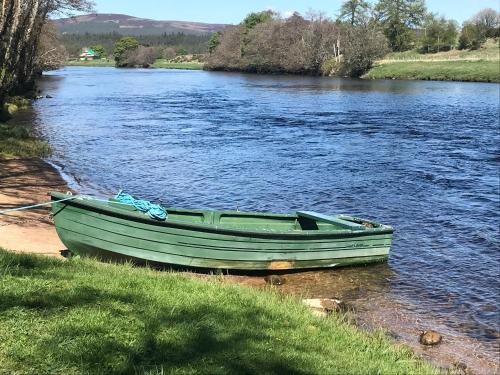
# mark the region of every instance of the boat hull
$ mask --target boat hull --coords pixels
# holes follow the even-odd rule
[[[295,233],[291,234],[277,233],[257,233],[229,230],[222,228],[195,228],[181,223],[157,222],[147,219],[141,220],[94,208],[73,202],[65,202],[53,204],[54,219],[57,232],[65,246],[74,254],[103,258],[115,257],[130,258],[179,266],[218,269],[259,270],[280,270],[321,268],[380,262],[387,259],[392,239],[392,231],[384,231],[377,233]]]

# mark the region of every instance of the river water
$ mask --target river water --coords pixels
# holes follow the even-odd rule
[[[54,97],[37,101],[35,105],[37,127],[55,150],[52,161],[77,180],[79,192],[103,195],[122,189],[143,198],[181,207],[291,212],[301,209],[361,216],[395,226],[394,242],[387,265],[293,274],[283,288],[306,296],[329,297],[340,295],[362,305],[384,304],[386,300],[409,314],[400,325],[406,326],[408,320],[416,319],[418,328],[428,327],[422,322],[432,322],[450,336],[479,343],[482,351],[498,357],[500,256],[499,247],[500,212],[499,84],[447,82],[370,81],[284,76],[267,76],[189,71],[71,67],[48,74],[41,82],[43,92]]]

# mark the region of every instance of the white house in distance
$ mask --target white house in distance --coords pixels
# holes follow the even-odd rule
[[[81,48],[79,56],[80,60],[85,60],[83,61],[99,59],[101,57],[93,50],[89,48],[85,47],[83,48]]]

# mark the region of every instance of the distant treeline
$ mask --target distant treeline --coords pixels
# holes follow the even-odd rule
[[[210,37],[210,34],[195,35],[182,33],[166,33],[159,35],[138,35],[133,37],[138,41],[140,45],[151,47],[160,47],[171,48],[177,51],[184,51],[190,54],[195,54],[206,53],[207,47],[207,43]],[[113,33],[97,34],[90,33],[76,34],[62,34],[60,38],[66,49],[69,55],[74,57],[78,55],[81,48],[99,45],[103,47],[107,56],[112,56],[114,51],[115,45],[124,35],[114,32]]]
[[[303,15],[296,13],[289,17],[284,17],[272,11],[266,11],[249,14],[239,25],[227,27],[220,32],[213,34],[208,43],[209,55],[205,68],[213,70],[233,70],[264,73],[328,74],[359,76],[369,70],[375,61],[389,51],[400,52],[413,49],[421,53],[433,53],[455,49],[479,49],[486,39],[500,36],[500,15],[495,9],[484,9],[465,22],[460,30],[457,22],[427,11],[425,0],[380,0],[373,2],[362,0],[347,0],[342,3],[338,16],[335,20],[327,18],[320,12]]]
[[[334,22],[320,13],[309,14],[306,18],[297,13],[287,18],[282,18],[270,11],[249,14],[241,24],[224,29],[221,33],[214,34],[209,43],[210,54],[205,65],[208,70],[230,70],[260,73],[284,73],[322,75],[338,74],[352,76],[358,76],[370,68],[375,60],[383,56],[389,51],[387,41],[382,31],[375,23],[369,21],[357,24]]]

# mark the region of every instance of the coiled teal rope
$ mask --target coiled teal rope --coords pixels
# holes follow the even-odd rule
[[[167,216],[166,210],[158,204],[154,204],[148,201],[134,198],[129,194],[120,191],[114,198],[118,201],[125,204],[132,205],[138,210],[145,213],[155,220],[166,220]]]

